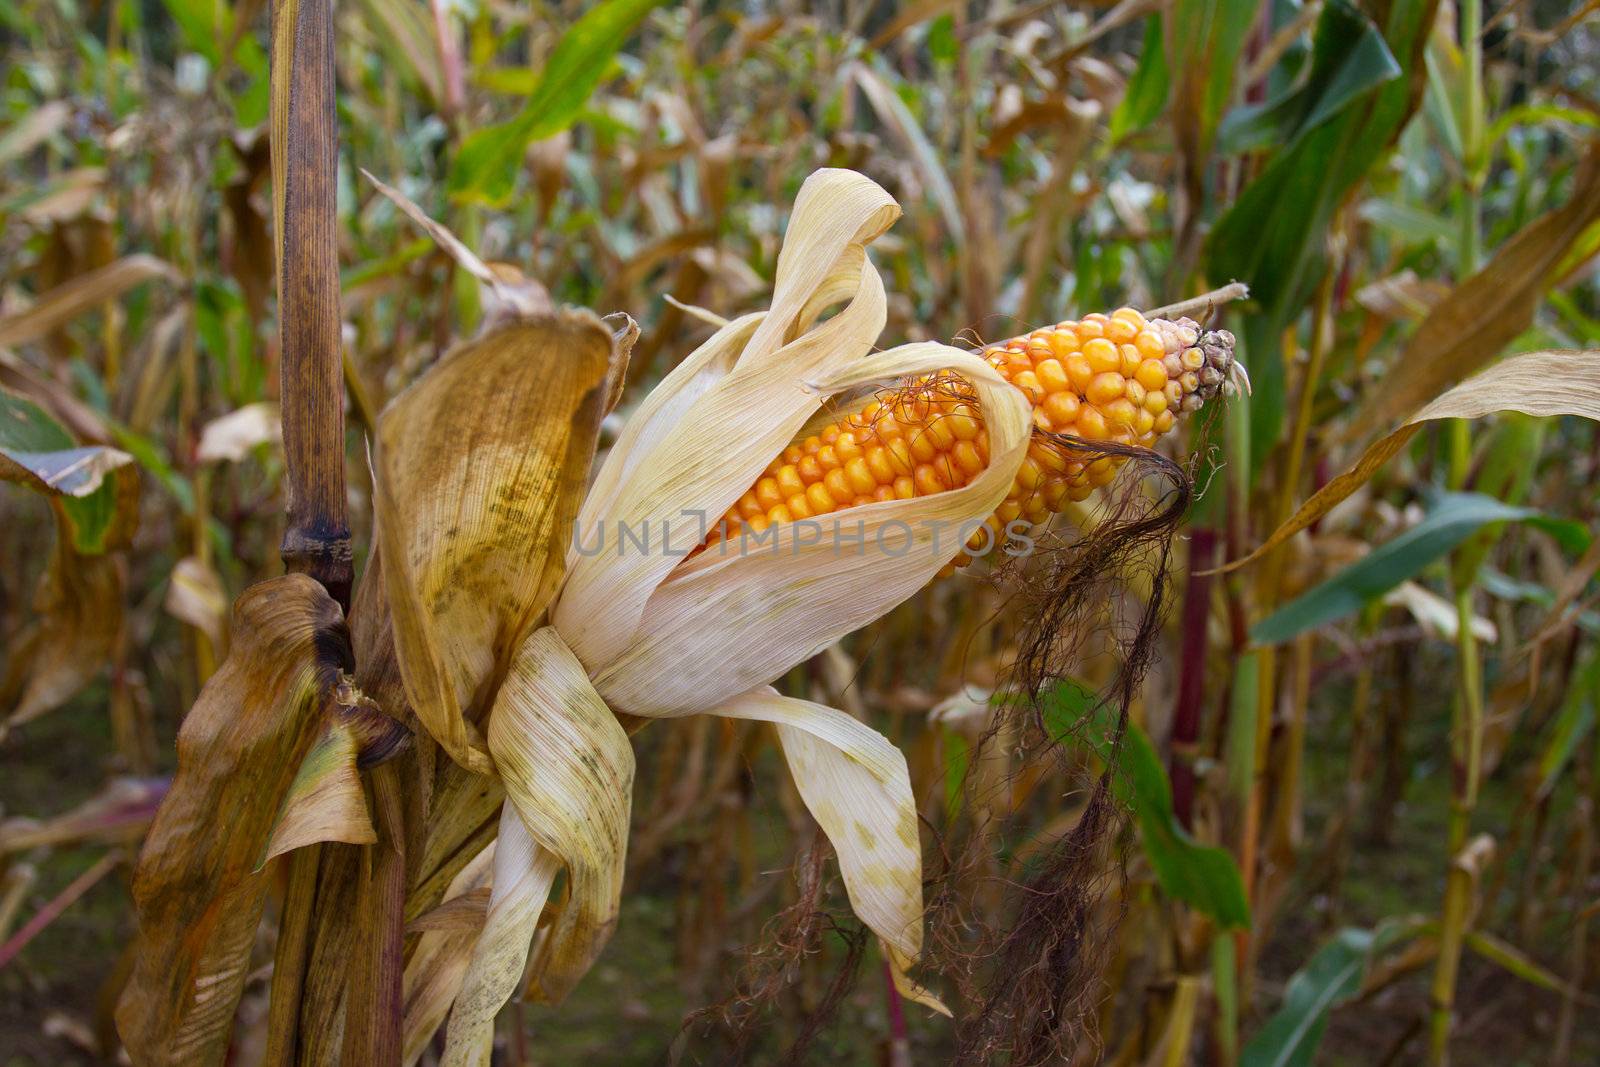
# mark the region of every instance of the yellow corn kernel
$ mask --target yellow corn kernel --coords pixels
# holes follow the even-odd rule
[[[1132,308],[1122,308],[1110,315],[1093,314],[990,347],[983,354],[990,364],[1028,398],[1038,430],[1098,441],[1148,446],[1174,426],[1177,416],[1220,392],[1231,363],[1231,336],[1200,333],[1192,323],[1149,320]],[[727,510],[706,544],[787,521],[810,518],[869,503],[924,496],[968,485],[989,462],[989,440],[970,389],[958,376],[937,375],[919,380],[783,450],[754,485]],[[1041,433],[1030,446],[1007,495],[967,548],[997,548],[1007,522],[1043,523],[1067,501],[1080,501],[1113,478],[1126,457],[1084,455]],[[971,561],[965,550],[953,560],[955,566]]]

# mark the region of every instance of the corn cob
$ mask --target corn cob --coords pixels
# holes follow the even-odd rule
[[[1108,316],[1099,313],[1040,329],[984,349],[983,357],[1031,400],[1036,434],[1006,499],[966,547],[1001,545],[1006,525],[1016,520],[1042,524],[1067,501],[1080,501],[1113,478],[1124,455],[1078,455],[1054,442],[1046,434],[1070,434],[1088,441],[1150,447],[1181,413],[1197,410],[1242,371],[1233,359],[1234,338],[1225,331],[1203,332],[1193,320],[1146,320],[1138,311],[1125,307]],[[744,527],[759,533],[774,523],[813,518],[871,502],[922,496],[963,486],[984,469],[989,459],[988,438],[970,387],[955,374],[927,376],[787,448],[710,532],[704,548],[738,536]],[[972,557],[964,550],[951,563],[964,566]]]

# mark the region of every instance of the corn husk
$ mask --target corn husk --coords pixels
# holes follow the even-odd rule
[[[558,584],[572,521],[591,459],[614,350],[610,332],[589,312],[565,312],[510,323],[456,349],[391,404],[379,421],[375,505],[396,648],[408,702],[428,731],[456,762],[480,774],[491,770],[490,759],[470,714],[496,668],[538,620]]]
[[[487,1064],[494,1012],[515,990],[554,871],[565,868],[571,888],[530,966],[532,996],[559,1000],[582,975],[610,935],[620,894],[633,760],[617,713],[649,718],[707,712],[774,723],[799,792],[836,848],[853,906],[883,944],[896,983],[904,995],[942,1011],[944,1005],[906,976],[921,949],[921,864],[916,815],[904,758],[885,738],[838,709],[782,697],[766,687],[772,678],[894,607],[928,582],[958,549],[957,527],[982,521],[1005,497],[1028,445],[1031,428],[1028,401],[981,359],[947,346],[920,343],[868,356],[884,320],[884,288],[864,249],[898,214],[891,198],[872,182],[848,171],[820,171],[802,187],[784,242],[770,311],[725,323],[634,411],[583,502],[566,579],[545,626],[522,642],[493,708],[487,746],[508,793],[489,914],[450,1021],[446,1063]],[[990,435],[991,465],[961,490],[850,509],[863,541],[855,550],[796,525],[779,527],[772,550],[735,557],[708,551],[685,561],[706,531],[692,516],[724,512],[829,399],[940,370],[959,372],[971,384]],[[592,534],[625,526],[652,531],[649,551],[592,553]]]

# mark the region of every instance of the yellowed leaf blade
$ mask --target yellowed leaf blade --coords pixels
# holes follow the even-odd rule
[[[270,876],[253,871],[301,758],[321,732],[320,714],[349,659],[341,611],[318,583],[305,575],[291,574],[249,587],[235,605],[233,649],[185,717],[178,738],[178,769],[146,840],[134,877],[133,894],[139,922],[133,969],[116,1011],[119,1031],[134,1061],[142,1065],[198,1065],[222,1063],[235,1008],[244,983]]]
[[[1399,427],[1369,446],[1354,466],[1337,476],[1311,497],[1261,545],[1247,555],[1211,573],[1223,573],[1252,563],[1331,511],[1366,481],[1409,442],[1424,422],[1445,418],[1476,418],[1502,411],[1517,411],[1536,416],[1574,415],[1600,421],[1600,351],[1541,351],[1512,356],[1433,400]]]
[[[1350,441],[1362,441],[1494,360],[1511,340],[1528,327],[1546,290],[1555,281],[1570,247],[1600,215],[1600,141],[1593,141],[1568,201],[1525,226],[1501,246],[1486,265],[1433,307],[1401,354],[1352,421],[1345,436]]]
[[[136,285],[154,278],[177,279],[178,275],[174,268],[158,258],[145,254],[134,254],[72,279],[43,294],[27,309],[0,318],[0,346],[16,346],[34,341],[82,314],[115,299]]]
[[[469,715],[481,687],[496,672],[496,654],[507,655],[539,618],[560,580],[573,519],[578,511],[600,421],[613,345],[611,334],[590,312],[567,311],[558,315],[513,322],[454,350],[386,409],[378,429],[376,511],[387,596],[393,615],[395,645],[409,703],[425,727],[454,759],[483,774],[491,763]]]
[[[340,842],[352,844],[370,844],[377,841],[357,768],[358,746],[352,725],[333,714],[315,744],[304,757],[284,797],[270,837],[255,869],[259,871],[273,858],[293,849],[320,842]]]

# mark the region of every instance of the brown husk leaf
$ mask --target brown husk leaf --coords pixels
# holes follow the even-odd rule
[[[488,772],[491,763],[473,719],[486,689],[543,612],[558,585],[571,529],[583,493],[615,349],[611,333],[591,312],[571,310],[512,322],[457,348],[391,404],[380,420],[376,502],[378,531],[399,663],[411,709],[452,758],[479,774]]]

